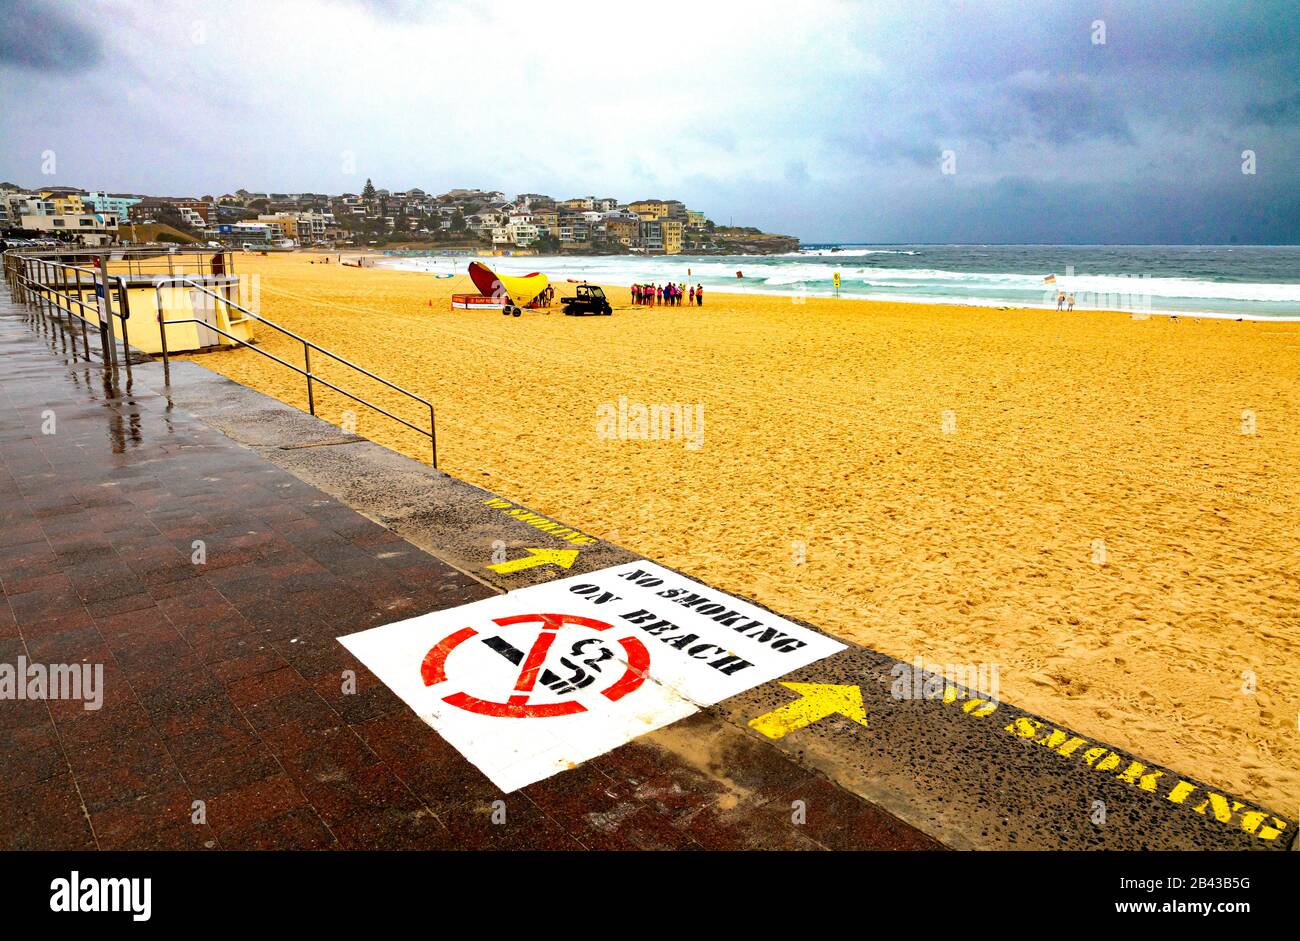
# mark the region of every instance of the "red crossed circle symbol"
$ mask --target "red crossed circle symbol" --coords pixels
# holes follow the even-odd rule
[[[530,697],[558,631],[565,625],[576,625],[599,631],[611,630],[613,625],[599,620],[575,615],[546,613],[517,615],[492,619],[499,628],[522,624],[541,624],[541,630],[524,659],[512,693],[505,702],[484,700],[464,692],[456,692],[442,698],[444,702],[468,711],[488,716],[518,718],[560,716],[584,712],[588,708],[576,700],[546,703],[531,703]],[[621,676],[600,693],[610,701],[616,701],[642,686],[650,660],[648,651],[637,637],[628,636],[616,640],[625,651],[626,668]],[[421,675],[426,687],[447,681],[446,664],[450,653],[466,641],[479,634],[474,628],[466,627],[445,637],[426,654],[421,666]]]

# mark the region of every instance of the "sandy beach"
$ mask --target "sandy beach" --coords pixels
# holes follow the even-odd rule
[[[449,294],[473,290],[467,278],[318,263],[323,256],[235,256],[235,272],[258,274],[262,314],[435,402],[441,469],[722,587],[906,661],[998,665],[1000,698],[1286,813],[1300,800],[1300,491],[1294,479],[1300,464],[1300,324],[975,308],[708,293],[704,308],[630,309],[627,289],[609,288],[615,315],[580,319],[529,311],[519,318],[449,309]],[[621,400],[704,409],[703,440],[628,440],[599,435],[596,420]],[[245,349],[196,357],[203,365],[305,409],[302,378]],[[354,408],[359,433],[427,462],[428,440],[320,389],[317,413],[338,424]],[[428,413],[341,367],[313,362],[320,373],[423,425]],[[302,348],[262,328],[262,348],[296,363]]]

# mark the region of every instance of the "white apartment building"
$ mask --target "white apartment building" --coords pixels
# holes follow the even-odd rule
[[[468,227],[480,235],[490,235],[495,228],[504,226],[507,221],[502,213],[492,210],[485,210],[470,216],[466,219]]]
[[[306,211],[296,213],[298,238],[300,243],[319,242],[328,240],[328,232],[336,227],[336,220],[331,212]]]
[[[508,225],[494,227],[492,231],[492,239],[494,246],[509,245],[515,245],[519,247],[526,247],[536,240],[540,235],[540,228],[530,223],[512,222]]]
[[[231,227],[232,232],[250,242],[269,242],[284,238],[284,229],[279,223],[264,220],[255,222],[245,221],[234,223]]]
[[[515,244],[521,247],[526,247],[539,238],[541,233],[537,226],[527,222],[512,222],[507,227]]]
[[[560,241],[565,243],[584,242],[589,239],[589,226],[585,223],[572,222],[559,225],[559,235]]]
[[[1,197],[4,201],[8,218],[15,220],[28,215],[54,215],[56,211],[54,199],[44,199],[36,194],[20,192],[10,192]]]
[[[52,214],[26,215],[21,216],[21,227],[57,235],[70,234],[83,244],[93,246],[107,245],[117,241],[118,221],[116,217],[110,214],[86,213],[65,213],[56,215]]]

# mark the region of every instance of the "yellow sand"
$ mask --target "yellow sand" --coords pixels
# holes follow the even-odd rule
[[[613,317],[573,318],[527,312],[520,318],[448,309],[451,291],[473,291],[467,278],[317,264],[300,254],[236,258],[236,270],[260,274],[262,313],[432,400],[437,406],[441,468],[537,510],[893,656],[942,664],[997,663],[1002,699],[1293,816],[1300,797],[1300,489],[1300,325],[932,306],[707,294],[704,309],[616,310]],[[631,402],[704,404],[705,442],[608,440],[596,434],[598,405]],[[302,379],[248,350],[204,356],[203,364],[301,407],[306,403]],[[360,434],[427,461],[427,440],[323,392],[320,413],[337,422],[344,407],[357,409]],[[421,425],[428,416],[366,382],[321,368]],[[298,347],[262,328],[265,350],[298,358]],[[1242,434],[1244,409],[1255,415],[1256,433]],[[616,305],[628,305],[627,291],[613,288]],[[949,409],[956,432],[943,431]]]

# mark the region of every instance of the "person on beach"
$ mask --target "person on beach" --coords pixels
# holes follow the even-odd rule
[[[694,307],[696,296],[696,291],[694,287],[691,287],[689,293],[689,305]]]
[[[655,296],[656,303],[662,304],[663,299],[663,289],[661,285],[656,285]]]
[[[1067,311],[1073,311],[1075,303],[1075,297],[1073,293],[1070,293],[1067,298]]]
[[[704,290],[703,290],[702,283],[697,283],[696,290],[696,305],[702,307]]]
[[[1065,296],[1064,292],[1058,291],[1057,300],[1057,311],[1060,312],[1063,308],[1065,300]]]

